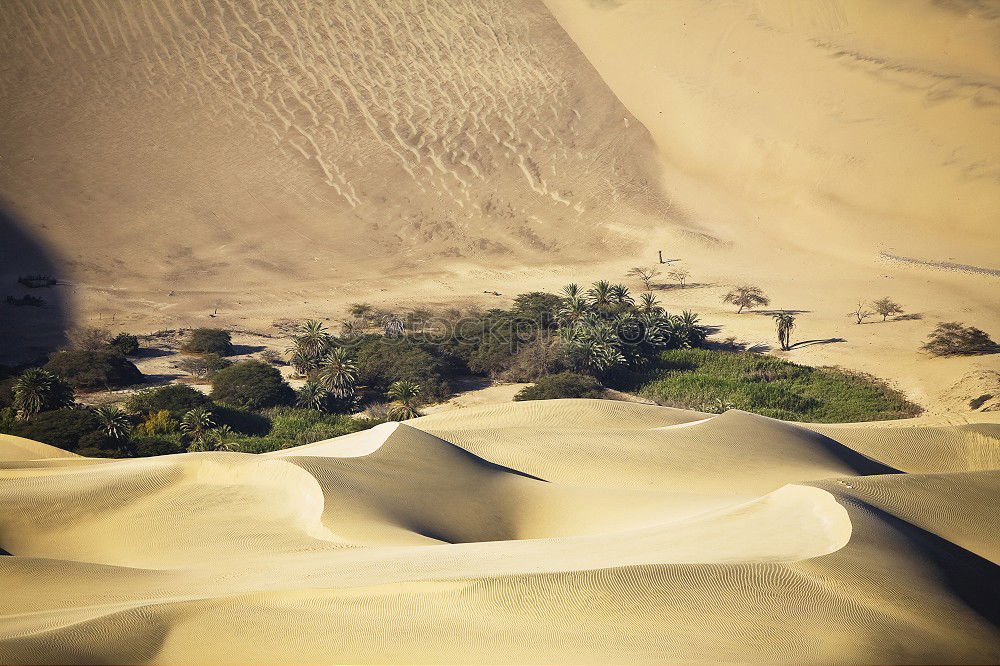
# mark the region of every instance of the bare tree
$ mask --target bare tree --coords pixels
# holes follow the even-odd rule
[[[887,297],[885,297],[880,299],[873,301],[872,306],[875,312],[883,317],[883,322],[886,321],[887,317],[896,314],[900,314],[904,311],[899,305]]]
[[[751,308],[759,306],[767,306],[770,302],[769,298],[765,296],[760,288],[752,285],[740,285],[735,288],[726,294],[723,298],[723,303],[730,303],[738,306],[738,314],[747,308]]]
[[[683,268],[675,268],[670,271],[669,275],[673,278],[679,283],[682,288],[685,287],[686,280],[690,274],[690,270]]]
[[[855,318],[857,324],[862,324],[865,319],[873,315],[874,313],[866,308],[863,302],[859,302],[857,309],[846,314]]]
[[[639,279],[643,284],[647,291],[651,290],[651,281],[660,275],[660,270],[655,267],[634,267],[628,271],[627,275]]]

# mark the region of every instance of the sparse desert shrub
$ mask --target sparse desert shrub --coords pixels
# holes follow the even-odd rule
[[[120,333],[112,338],[108,344],[111,349],[124,356],[130,356],[136,353],[139,349],[139,342],[137,336],[126,333]]]
[[[848,316],[853,317],[858,325],[862,324],[865,319],[873,315],[874,313],[866,307],[864,303],[860,302],[859,303],[856,309],[848,313]]]
[[[756,286],[743,284],[736,287],[723,297],[723,302],[732,304],[738,306],[738,314],[747,308],[751,308],[768,305],[771,301],[764,294],[760,288]]]
[[[285,362],[279,353],[272,349],[266,349],[261,351],[259,355],[260,360],[271,365],[276,366],[285,365]]]
[[[795,316],[786,312],[781,312],[773,315],[776,325],[776,331],[781,349],[786,351],[790,349],[790,336],[795,324]]]
[[[198,353],[215,353],[221,356],[228,356],[233,354],[234,350],[229,332],[221,329],[207,328],[200,328],[192,330],[182,349],[187,352]]]
[[[670,271],[669,274],[673,279],[677,281],[682,288],[685,287],[686,281],[690,274],[689,270],[685,268],[675,268]]]
[[[532,386],[524,388],[515,395],[514,401],[541,400],[567,398],[601,398],[604,394],[604,389],[596,379],[588,375],[570,372],[564,372],[542,377]]]
[[[75,350],[92,351],[107,350],[112,340],[111,334],[108,330],[94,327],[80,327],[72,330],[68,332],[67,336],[70,349]]]
[[[922,346],[923,350],[935,356],[975,355],[990,353],[997,351],[997,345],[986,332],[971,326],[965,326],[959,322],[941,322],[934,330]]]
[[[43,368],[68,381],[72,387],[86,389],[111,389],[127,387],[141,382],[145,379],[142,374],[132,362],[119,354],[111,351],[67,350],[55,353]]]
[[[627,275],[636,278],[642,282],[645,290],[650,291],[652,288],[652,281],[660,274],[660,270],[656,267],[634,267],[628,271]]]
[[[903,308],[886,296],[880,299],[873,301],[872,306],[875,312],[883,317],[883,323],[887,318],[889,316],[903,313]]]
[[[208,353],[200,356],[191,356],[180,359],[175,364],[176,367],[186,372],[199,379],[211,379],[216,372],[232,365],[232,361],[221,356],[215,353]]]
[[[211,395],[212,399],[236,407],[251,409],[261,409],[278,405],[290,404],[294,399],[294,393],[282,377],[279,371],[271,366],[256,360],[249,360],[235,364],[216,373],[212,380],[213,389]]]
[[[165,386],[144,390],[129,397],[126,401],[126,409],[132,413],[141,414],[153,414],[166,410],[171,418],[179,421],[187,411],[200,407],[210,407],[212,403],[209,397],[196,389],[184,384],[171,384]]]

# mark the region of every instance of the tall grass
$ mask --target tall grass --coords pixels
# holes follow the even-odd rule
[[[663,404],[716,412],[728,409],[739,409],[785,420],[823,423],[897,419],[911,417],[920,413],[921,408],[907,400],[902,394],[873,377],[830,367],[813,368],[758,354],[695,349],[665,351],[647,368],[618,377],[617,387],[634,392]]]
[[[266,410],[262,412],[271,422],[270,432],[264,436],[237,437],[233,441],[233,449],[247,453],[263,453],[311,443],[371,428],[383,421],[372,419],[356,418],[341,414],[324,414],[313,410],[284,407],[279,407]]]

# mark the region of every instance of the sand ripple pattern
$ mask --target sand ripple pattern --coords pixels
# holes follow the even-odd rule
[[[621,402],[562,400],[455,410],[271,454],[204,453],[115,461],[85,459],[30,441],[0,435],[0,545],[8,555],[0,557],[0,663],[413,663],[584,663],[738,662],[801,663],[994,663],[1000,659],[1000,575],[995,502],[1000,486],[996,455],[1000,423],[926,427],[870,424],[812,429],[740,412],[713,415]]]

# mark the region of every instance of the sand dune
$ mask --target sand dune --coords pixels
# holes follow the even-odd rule
[[[266,455],[203,453],[117,461],[88,461],[27,440],[0,439],[0,548],[0,579],[7,594],[0,608],[0,659],[3,663],[526,662],[532,663],[730,661],[805,663],[991,663],[1000,659],[1000,585],[994,500],[1000,488],[1000,422],[960,426],[862,424],[850,427],[793,425],[739,412],[715,416],[632,403],[567,400],[465,408]]]

